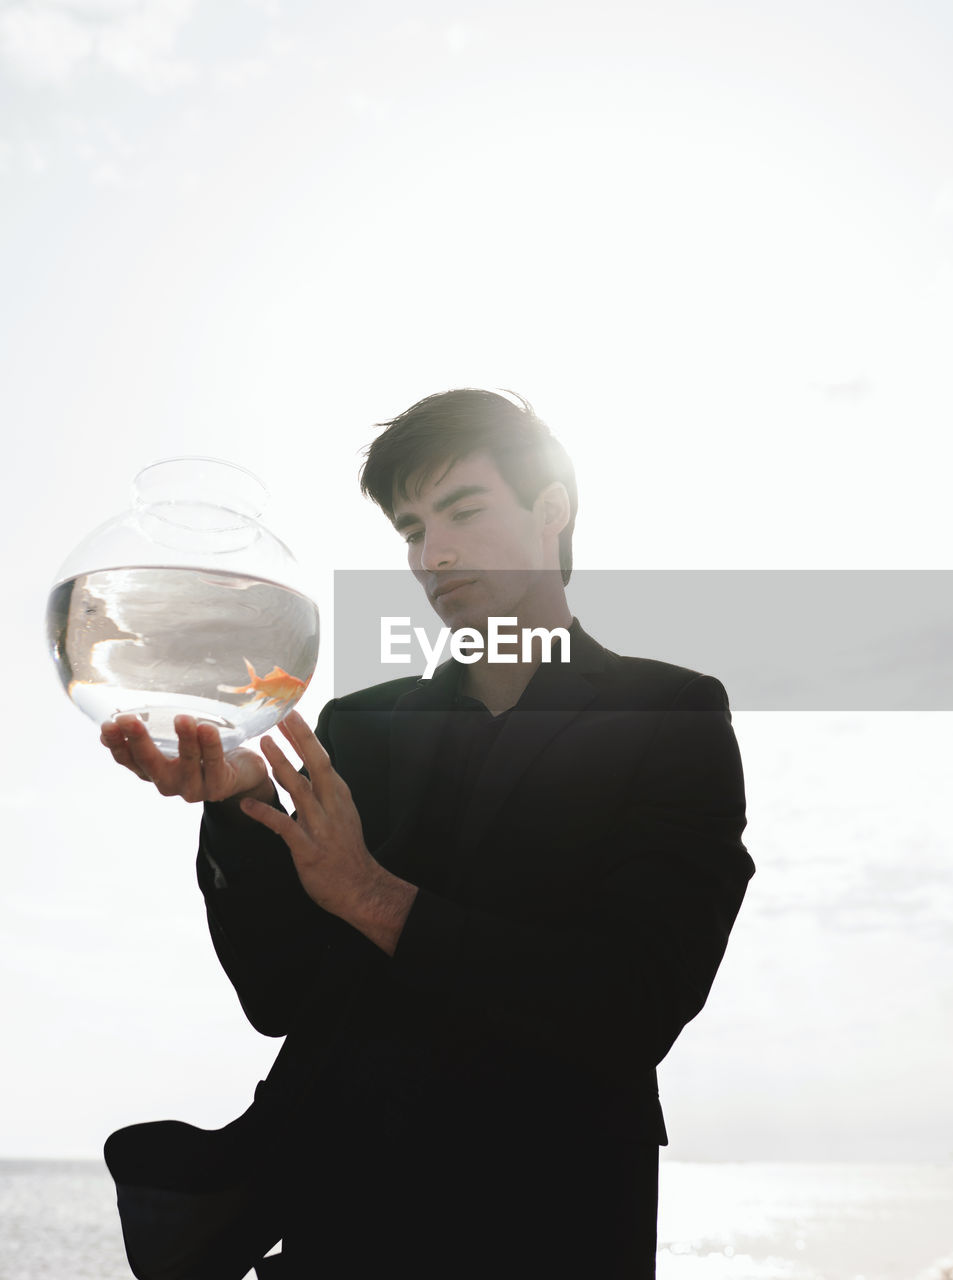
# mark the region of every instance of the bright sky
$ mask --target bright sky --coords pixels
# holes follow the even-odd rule
[[[95,1155],[116,1126],[166,1116],[217,1126],[243,1110],[278,1048],[248,1028],[212,953],[192,872],[198,812],[158,797],[109,763],[92,725],[66,702],[44,648],[44,600],[59,563],[86,532],[125,506],[132,477],[155,458],[201,453],[233,459],[259,474],[273,493],[269,522],[305,562],[327,614],[332,569],[400,566],[402,546],[356,489],[360,452],[378,423],[427,393],[462,384],[514,388],[530,398],[576,459],[582,498],[575,561],[588,568],[948,568],[949,353],[953,334],[953,20],[947,4],[926,3],[591,0],[586,6],[528,0],[328,6],[272,0],[0,0],[0,409],[5,453],[3,663],[8,721],[0,799],[5,833],[0,904],[0,1019],[5,1035],[0,1155]],[[710,1003],[661,1068],[673,1159],[949,1159],[953,922],[948,865],[949,715],[738,713],[750,800],[749,845],[759,868]],[[303,708],[314,720],[330,687],[330,645]]]

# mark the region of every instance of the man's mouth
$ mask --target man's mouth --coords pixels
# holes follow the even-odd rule
[[[431,594],[431,599],[435,601],[457,591],[462,588],[471,584],[475,579],[458,578],[440,582],[434,589]]]

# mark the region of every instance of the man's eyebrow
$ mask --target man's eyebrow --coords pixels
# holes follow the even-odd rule
[[[433,506],[434,512],[439,513],[463,499],[471,496],[488,493],[489,489],[485,486],[474,484],[460,486],[450,491],[435,502]],[[393,522],[394,528],[399,531],[409,526],[423,522],[419,516],[409,511],[396,517]]]

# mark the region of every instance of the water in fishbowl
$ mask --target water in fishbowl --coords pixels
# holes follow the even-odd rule
[[[319,638],[318,610],[311,600],[290,588],[249,576],[173,567],[122,567],[86,573],[59,584],[51,593],[47,613],[49,643],[61,680],[73,702],[98,724],[124,713],[138,714],[161,751],[169,757],[179,754],[174,717],[185,713],[219,728],[226,752],[267,731],[288,713],[305,690],[316,666]]]

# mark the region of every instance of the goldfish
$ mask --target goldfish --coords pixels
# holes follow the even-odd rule
[[[258,676],[253,665],[245,657],[244,661],[249,677],[249,684],[241,687],[218,685],[219,691],[230,693],[253,693],[264,700],[265,705],[270,703],[277,706],[297,699],[305,690],[309,681],[303,681],[291,675],[278,666],[274,666],[268,674],[262,677]]]

